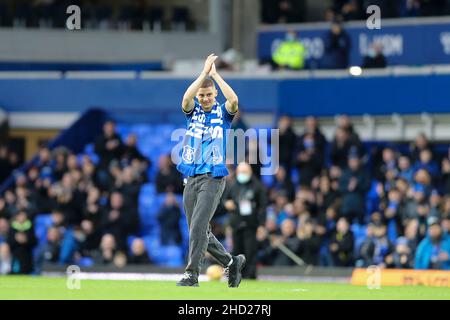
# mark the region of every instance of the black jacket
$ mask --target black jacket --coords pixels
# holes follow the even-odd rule
[[[123,144],[121,139],[118,134],[114,134],[113,136],[108,138],[103,135],[96,138],[95,145],[95,151],[98,155],[100,159],[99,167],[107,170],[109,165],[112,160],[119,160],[123,152]],[[114,149],[108,150],[106,146],[109,141],[113,141],[115,140],[118,142],[116,147]]]
[[[230,200],[234,201],[237,209],[229,213],[229,223],[232,228],[236,229],[248,227],[257,228],[258,226],[265,225],[267,201],[267,193],[265,188],[259,180],[253,176],[249,182],[245,184],[241,184],[234,180],[232,182],[230,186],[226,191],[223,197],[223,202]],[[251,214],[247,215],[242,215],[240,211],[240,202],[243,200],[248,200],[251,204]]]

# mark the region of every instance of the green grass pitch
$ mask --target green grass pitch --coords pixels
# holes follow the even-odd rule
[[[13,299],[101,299],[138,299],[181,300],[191,299],[206,300],[210,299],[237,300],[243,299],[254,300],[279,300],[342,299],[384,299],[388,300],[395,299],[450,299],[450,288],[442,288],[417,286],[395,287],[386,287],[370,290],[364,286],[353,286],[349,284],[327,283],[254,281],[243,280],[239,288],[227,288],[226,282],[202,282],[198,288],[175,287],[175,282],[169,281],[145,281],[81,280],[81,288],[77,290],[71,290],[67,289],[65,278],[51,278],[35,276],[2,276],[0,280],[0,300]]]

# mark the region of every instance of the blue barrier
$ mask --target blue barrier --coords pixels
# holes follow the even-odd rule
[[[428,76],[403,76],[399,77],[393,76],[327,79],[305,79],[285,80],[281,82],[279,91],[280,101],[280,107],[279,112],[289,114],[293,116],[306,116],[312,114],[319,116],[330,116],[338,114],[360,115],[365,113],[375,115],[391,114],[395,112],[401,114],[416,114],[424,112],[435,113],[448,113],[450,97],[450,75],[430,75]]]
[[[426,112],[431,113],[445,113],[449,112],[450,90],[450,75],[441,74],[421,75],[395,76],[394,75],[333,78],[270,78],[227,79],[238,94],[242,110],[247,113],[263,112],[275,114],[284,113],[294,116],[304,116],[308,115],[327,116],[343,113],[353,115],[368,114],[409,114]],[[63,112],[83,112],[94,106],[101,106],[120,122],[163,123],[173,123],[184,127],[185,119],[180,109],[180,100],[191,79],[77,80],[60,79],[62,80],[0,80],[0,106],[11,112],[60,112],[63,105]],[[219,96],[218,101],[224,101],[223,96]]]
[[[47,62],[0,62],[0,71],[63,71],[61,72],[70,71],[122,71],[126,70],[133,71],[160,71],[164,70],[162,62],[132,63],[81,63]]]

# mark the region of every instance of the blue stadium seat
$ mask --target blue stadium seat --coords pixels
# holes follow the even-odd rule
[[[367,226],[365,225],[360,225],[355,223],[351,225],[351,231],[353,232],[355,241],[354,244],[354,252],[355,256],[359,256],[359,251],[362,244],[366,238],[366,232]]]
[[[296,168],[292,168],[291,173],[291,179],[294,185],[298,185],[300,176],[300,172]]]
[[[270,187],[272,184],[274,180],[274,176],[270,175],[261,175],[261,181],[266,185],[264,186]]]
[[[120,136],[123,140],[124,139],[127,137],[130,132],[130,126],[126,124],[123,124],[119,123],[117,124],[116,125],[116,131]]]
[[[91,144],[87,144],[84,148],[84,149],[83,153],[86,154],[91,155],[89,154],[95,153],[95,148],[94,143],[89,143]]]
[[[95,147],[93,143],[89,144],[87,144],[84,149],[83,154],[89,156],[89,157],[94,164],[98,164],[99,160],[99,158],[97,154],[95,152]],[[82,154],[81,156],[83,156]]]

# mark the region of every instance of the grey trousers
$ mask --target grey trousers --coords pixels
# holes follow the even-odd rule
[[[221,178],[213,178],[210,174],[192,177],[188,177],[186,185],[183,194],[183,204],[189,229],[189,256],[187,265],[185,271],[190,272],[198,276],[203,262],[206,250],[219,262],[225,267],[230,261],[232,257],[212,233],[211,230],[210,222],[218,205],[225,187],[225,177]]]

